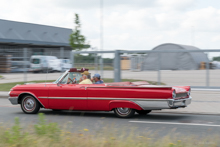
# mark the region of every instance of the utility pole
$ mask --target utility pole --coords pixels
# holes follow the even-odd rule
[[[100,0],[100,51],[104,50],[103,49],[103,41],[104,43],[103,36],[103,0]],[[101,56],[100,61],[100,73],[103,79],[104,76],[103,67],[103,58],[102,60],[103,56],[101,52],[100,58]]]

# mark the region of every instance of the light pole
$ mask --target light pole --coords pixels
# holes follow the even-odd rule
[[[104,43],[103,36],[103,0],[100,0],[100,51],[104,50],[103,49],[103,41]],[[103,70],[103,59],[102,58],[103,56],[101,52],[100,59],[100,73],[102,77],[104,77]]]

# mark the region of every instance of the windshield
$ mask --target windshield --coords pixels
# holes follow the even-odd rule
[[[60,81],[60,85],[61,84],[65,84],[69,83],[68,80],[68,79],[72,82],[69,82],[73,84],[74,82],[75,84],[79,83],[79,81],[82,76],[80,72],[68,72],[68,70],[62,74],[54,83],[58,84],[57,83]],[[62,79],[62,80],[61,82],[60,80]]]
[[[32,59],[31,63],[36,64],[40,64],[40,59],[38,58],[34,58],[36,59]]]
[[[79,83],[79,81],[82,76],[83,75],[79,72],[71,72],[69,73],[69,77],[72,81],[76,81],[73,83]]]
[[[54,82],[53,83],[57,84],[63,76],[65,76],[68,72],[68,70],[67,70]]]

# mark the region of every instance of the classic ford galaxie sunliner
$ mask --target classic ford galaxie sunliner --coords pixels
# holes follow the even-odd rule
[[[66,110],[99,111],[112,111],[119,117],[132,117],[135,112],[142,115],[149,113],[153,110],[170,109],[183,108],[191,103],[190,86],[164,86],[150,85],[146,82],[120,82],[116,83],[94,84],[78,84],[82,72],[89,69],[85,69],[77,70],[76,68],[72,68],[61,75],[55,82],[51,83],[39,83],[37,84],[31,83],[23,85],[18,85],[12,88],[9,94],[9,99],[11,103],[15,105],[20,104],[22,109],[24,113],[30,114],[37,113],[40,108],[51,109],[55,111],[58,110]]]

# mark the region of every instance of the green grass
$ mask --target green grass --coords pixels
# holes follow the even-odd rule
[[[93,131],[89,128],[85,128],[83,125],[77,126],[73,129],[74,125],[69,122],[60,126],[56,123],[50,121],[49,124],[46,120],[44,114],[39,113],[37,123],[29,126],[25,125],[23,129],[20,124],[19,118],[15,118],[15,124],[11,127],[3,126],[6,124],[0,124],[0,146],[5,147],[31,147],[29,146],[38,147],[88,147],[209,147],[216,147],[220,145],[219,135],[208,135],[207,133],[205,137],[200,137],[189,135],[181,136],[174,132],[174,131],[170,133],[163,137],[156,137],[156,133],[151,131],[144,133],[140,135],[134,132],[135,128],[131,126],[130,127],[126,126],[123,128],[114,128],[114,125],[110,126],[106,126],[102,128],[97,129],[91,128]]]
[[[0,75],[0,79],[4,77]]]
[[[21,84],[28,83],[44,83],[45,81],[46,80],[42,80],[38,81],[34,81],[20,82],[8,83],[4,83],[0,84],[0,91],[8,91],[13,87],[18,84],[23,85]],[[127,79],[122,79],[122,82],[132,82],[139,81],[143,81],[143,80]],[[109,83],[114,82],[114,79],[106,78],[103,79],[105,83]],[[146,81],[153,85],[155,85],[158,83],[156,82],[150,81]],[[53,82],[56,80],[48,80],[45,82]],[[160,84],[164,85],[166,84],[162,83]]]
[[[4,83],[0,84],[0,91],[8,91],[13,87],[18,84],[23,85],[21,84],[28,83],[40,83],[45,82],[45,80],[43,81],[34,81],[20,82],[8,83]],[[49,80],[46,82],[53,82],[56,80]]]
[[[114,67],[110,66],[105,66],[104,65],[103,70],[114,70]],[[91,67],[83,67],[88,69],[90,70],[94,70],[97,69],[93,66],[89,66]],[[82,67],[76,67],[77,69],[81,69]],[[96,70],[100,70],[100,66],[99,68]]]

